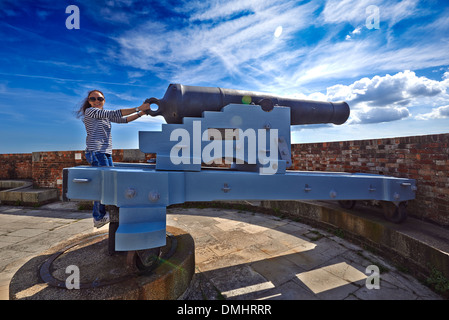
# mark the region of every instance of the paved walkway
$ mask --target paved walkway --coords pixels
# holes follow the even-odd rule
[[[183,296],[184,300],[219,299],[332,299],[336,300],[353,299],[383,299],[430,300],[441,299],[438,295],[409,275],[402,273],[383,259],[336,236],[300,223],[268,215],[234,210],[177,208],[168,210],[167,224],[180,228],[190,233],[195,241],[196,272],[190,288]],[[0,299],[9,299],[9,281],[18,269],[34,256],[73,236],[94,231],[90,211],[77,211],[76,204],[58,202],[35,209],[0,205]],[[379,289],[368,287],[377,285],[373,272],[377,267],[379,271]]]

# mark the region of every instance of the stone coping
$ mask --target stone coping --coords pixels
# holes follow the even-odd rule
[[[29,206],[38,206],[58,200],[58,193],[57,189],[49,188],[33,188],[33,182],[28,180],[0,180],[0,203],[7,204],[13,204]]]

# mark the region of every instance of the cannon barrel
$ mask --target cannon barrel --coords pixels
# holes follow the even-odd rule
[[[214,87],[189,86],[180,84],[170,84],[163,98],[161,99],[151,98],[144,101],[158,107],[147,111],[148,115],[155,116],[162,115],[165,119],[167,123],[182,123],[183,117],[201,117],[204,111],[219,111],[225,106],[229,104],[253,104],[260,105],[264,111],[269,111],[275,106],[289,107],[291,110],[291,125],[329,123],[342,124],[348,119],[350,111],[347,102],[328,102],[305,100],[277,96],[269,94],[263,93]]]

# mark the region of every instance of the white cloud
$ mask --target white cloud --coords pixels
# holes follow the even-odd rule
[[[233,76],[243,78],[252,77],[256,74],[265,73],[259,66],[263,64],[270,69],[281,62],[276,56],[290,50],[284,50],[288,41],[292,39],[294,33],[309,26],[313,21],[313,11],[317,8],[316,4],[310,3],[296,7],[291,3],[266,3],[261,1],[250,3],[234,1],[221,6],[212,6],[201,12],[192,11],[191,22],[182,27],[173,28],[166,22],[148,22],[127,31],[115,38],[120,48],[119,52],[109,52],[112,56],[122,64],[153,72],[160,77],[171,81],[198,82],[205,80],[217,82],[227,76]],[[246,9],[253,12],[234,18],[226,18],[234,13]],[[282,26],[282,37],[272,37],[278,26]],[[199,19],[203,23],[196,23]]]
[[[348,89],[340,86],[328,88],[330,98],[346,94],[346,98],[355,103],[364,102],[371,106],[383,106],[392,104],[401,105],[407,105],[411,103],[411,99],[423,96],[426,97],[431,97],[444,92],[445,88],[443,83],[423,77],[417,77],[415,73],[408,70],[398,73],[392,76],[388,74],[384,76],[374,76],[372,79],[364,78],[351,84]]]
[[[181,11],[190,13],[190,20],[193,21],[197,20],[204,21],[228,18],[234,14],[239,14],[246,11],[250,11],[255,12],[266,9],[268,7],[275,5],[276,1],[253,0],[251,1],[229,1],[225,0],[223,1],[214,1],[210,2],[206,1],[200,1],[187,4],[184,10],[177,9]]]
[[[351,33],[346,36],[345,40],[349,40],[353,38],[353,37],[362,33],[362,27],[358,26],[360,27],[355,28]]]
[[[348,121],[348,124],[363,123],[379,123],[386,122],[395,121],[407,118],[411,115],[408,109],[404,107],[377,107],[375,108],[367,108],[367,110],[357,110],[356,112],[351,114],[351,120]]]
[[[449,117],[449,105],[445,105],[447,106],[437,107],[439,108],[433,108],[431,112],[423,114],[417,115],[415,118],[418,120],[425,120],[434,119],[445,118]]]
[[[425,77],[419,77],[412,71],[407,70],[393,75],[375,76],[371,78],[366,77],[356,81],[349,85],[338,84],[327,88],[326,94],[318,93],[314,93],[307,95],[296,95],[297,98],[333,101],[345,101],[350,105],[351,114],[347,124],[366,123],[376,123],[394,121],[408,118],[412,116],[410,109],[417,108],[426,110],[435,106],[435,104],[447,102],[449,98],[447,91],[449,87],[449,80],[443,77],[442,81],[431,80]],[[418,114],[415,118],[420,120],[438,118],[444,117],[449,115],[449,106],[434,108],[431,112],[423,114]]]
[[[298,57],[299,63],[295,66],[291,66],[279,79],[279,85],[282,87],[288,83],[294,83],[298,86],[305,86],[311,83],[318,82],[350,79],[368,74],[387,72],[391,70],[408,70],[412,65],[414,69],[420,69],[449,64],[449,55],[447,55],[447,47],[443,46],[437,42],[430,44],[420,45],[419,40],[407,47],[387,47],[382,45],[378,40],[367,38],[367,39],[355,41],[345,41],[334,43],[324,40],[315,46],[309,49],[304,57]],[[293,73],[288,71],[293,69]]]

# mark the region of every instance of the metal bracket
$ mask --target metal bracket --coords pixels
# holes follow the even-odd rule
[[[226,182],[225,184],[224,182],[224,185],[222,189],[221,189],[224,193],[228,193],[231,189]]]

